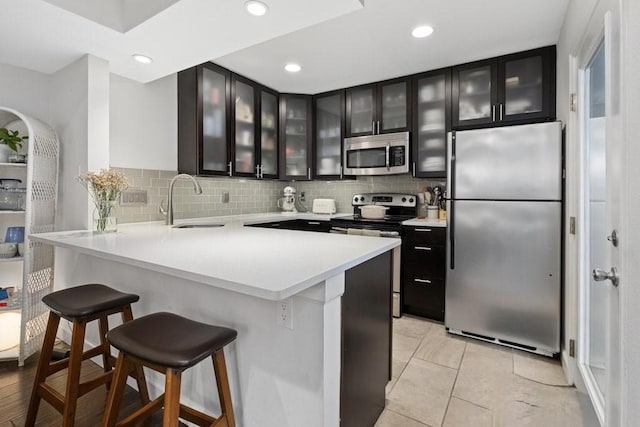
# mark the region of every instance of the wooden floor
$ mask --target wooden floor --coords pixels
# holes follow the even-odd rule
[[[17,361],[5,362],[0,362],[0,427],[23,427],[35,373],[38,355],[36,354],[27,360],[24,367],[18,368]],[[75,427],[94,427],[100,425],[104,411],[104,407],[107,393],[104,386],[90,392],[79,399]],[[60,425],[61,416],[56,410],[43,400],[40,405],[36,426],[56,427]],[[137,392],[132,387],[127,387],[121,407],[120,415],[125,416],[133,412],[141,406]],[[67,370],[63,370],[50,377],[47,382],[63,394],[66,383],[65,377]],[[81,381],[102,372],[102,368],[90,361],[85,361],[82,368]],[[157,412],[152,419],[152,425],[161,426],[161,412]]]

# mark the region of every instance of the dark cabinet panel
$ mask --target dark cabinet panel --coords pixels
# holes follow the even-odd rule
[[[375,132],[376,109],[375,92],[375,85],[367,85],[355,88],[351,88],[346,90],[347,108],[347,136],[360,136],[374,134]]]
[[[454,67],[452,73],[452,125],[454,129],[464,129],[488,126],[529,123],[555,119],[555,45]]]
[[[452,73],[453,79],[452,88],[453,102],[452,107],[453,127],[456,128],[490,124],[494,123],[496,118],[497,90],[497,62],[494,58],[490,60],[477,62],[454,67]]]
[[[342,297],[342,358],[340,404],[340,427],[373,426],[385,406],[385,386],[391,378],[391,335],[392,327],[391,306],[392,284],[392,269],[391,250],[346,271],[345,276],[345,291]]]
[[[403,227],[402,260],[402,296],[403,312],[426,317],[440,321],[444,320],[445,300],[446,256],[446,229],[442,228],[420,227]]]
[[[340,90],[324,94],[316,95],[313,100],[314,108],[314,143],[313,158],[314,162],[313,171],[313,176],[318,178],[329,179],[341,179],[343,176],[342,171],[343,165],[343,161],[342,157],[345,119],[345,112],[344,91]]]
[[[311,180],[312,152],[312,125],[311,96],[305,95],[282,94],[280,100],[281,145],[283,149],[280,149],[281,179],[294,180]]]
[[[268,228],[274,228],[290,230],[310,231],[317,232],[329,232],[331,228],[331,224],[330,221],[321,221],[297,219],[292,220],[254,224],[246,225],[251,227]]]
[[[498,62],[499,99],[501,103],[498,107],[498,117],[501,122],[508,123],[521,123],[534,120],[554,119],[556,114],[555,109],[555,47],[549,47],[501,57]]]
[[[230,173],[229,161],[230,155],[230,82],[231,76],[230,72],[211,63],[206,63],[178,73],[178,166],[179,172],[192,174],[207,175],[226,175]]]
[[[372,84],[346,89],[346,136],[350,137],[386,133],[406,131],[410,130],[411,111],[410,78],[400,78]]]
[[[257,171],[257,157],[258,147],[256,143],[257,127],[257,121],[256,114],[258,103],[258,95],[255,86],[249,81],[234,75],[232,81],[232,113],[234,129],[234,138],[232,146],[234,151],[233,172],[234,176],[258,176]]]
[[[438,178],[446,176],[447,134],[451,129],[450,117],[451,99],[451,85],[450,70],[446,69],[418,75],[414,77],[412,86],[413,94],[413,109],[414,113],[412,147],[413,175],[417,177]]]
[[[274,179],[278,177],[278,141],[279,137],[278,132],[278,122],[279,100],[277,92],[262,88],[260,91],[261,128],[260,126],[260,160],[259,167],[260,177],[265,178],[272,178]]]

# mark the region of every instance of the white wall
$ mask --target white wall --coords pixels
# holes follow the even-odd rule
[[[0,63],[0,106],[8,107],[48,123],[50,118],[49,101],[51,76],[46,74],[22,68]]]
[[[52,75],[50,100],[51,116],[50,123],[57,132],[60,142],[59,199],[57,215],[58,230],[81,229],[90,228],[90,217],[92,211],[88,194],[76,180],[77,176],[89,170],[98,170],[109,165],[108,151],[109,111],[109,75],[107,62],[92,56],[86,55]]]
[[[173,74],[150,83],[143,84],[112,74],[110,93],[110,150],[111,166],[126,168],[168,170],[177,171],[177,75]]]
[[[637,140],[640,133],[640,81],[640,24],[640,3],[636,0],[622,0],[623,31],[623,71],[624,91],[627,95],[624,102],[625,128],[624,132],[626,163],[625,167],[626,173],[624,197],[626,201],[623,214],[625,218],[624,226],[625,234],[622,238],[622,247],[627,256],[622,265],[623,281],[621,285],[621,355],[622,368],[621,377],[626,378],[621,391],[622,425],[629,426],[637,424],[640,419],[640,349],[640,277],[640,218],[640,175],[637,170],[640,159],[640,145]]]
[[[620,208],[623,219],[621,230],[621,282],[619,290],[619,311],[618,315],[620,347],[612,357],[618,357],[622,372],[614,372],[613,384],[621,389],[607,390],[608,395],[615,395],[615,402],[607,401],[615,413],[607,416],[611,426],[634,426],[640,418],[640,332],[640,262],[640,216],[640,174],[636,173],[640,161],[640,146],[637,142],[637,137],[640,133],[640,100],[637,95],[640,91],[640,43],[640,3],[636,0],[571,0],[558,45],[558,117],[567,124],[567,216],[576,216],[579,222],[579,171],[578,122],[576,113],[569,111],[569,94],[577,91],[577,80],[572,74],[570,55],[575,55],[586,41],[582,39],[591,18],[601,19],[603,10],[621,5],[622,44],[621,57],[622,69],[619,83],[622,97],[620,110],[624,159],[624,164],[620,165],[622,173],[622,202]],[[569,338],[577,338],[578,237],[567,235],[566,240],[566,277],[565,310],[568,321],[565,326],[565,347]],[[579,386],[581,386],[574,359],[563,353],[563,363]]]
[[[579,183],[580,173],[577,119],[576,114],[569,111],[569,98],[571,93],[576,91],[576,85],[575,76],[571,75],[571,55],[575,55],[581,43],[583,34],[593,11],[599,0],[572,0],[568,7],[561,33],[557,46],[557,115],[566,127],[566,186],[565,203],[566,207],[565,222],[565,278],[564,301],[564,341],[562,345],[562,362],[569,381],[576,384],[580,389],[584,390],[577,367],[576,359],[569,356],[569,340],[574,339],[577,343],[578,325],[578,258],[579,251],[577,235],[569,235],[569,217],[573,216],[580,220],[579,214],[580,206],[580,188]]]

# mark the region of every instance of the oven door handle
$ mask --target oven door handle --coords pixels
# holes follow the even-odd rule
[[[387,143],[385,149],[385,159],[386,167],[389,172],[390,168],[390,143]]]

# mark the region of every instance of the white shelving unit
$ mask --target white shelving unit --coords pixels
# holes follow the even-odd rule
[[[23,256],[0,259],[0,287],[15,286],[22,292],[20,302],[17,306],[0,307],[0,329],[3,335],[0,345],[0,360],[17,359],[20,366],[24,364],[25,359],[40,349],[46,327],[48,310],[41,301],[42,297],[51,291],[53,283],[54,263],[54,249],[50,246],[28,240],[28,234],[54,231],[57,196],[59,141],[53,129],[44,123],[8,108],[0,107],[0,126],[19,131],[23,135],[28,135],[25,145],[28,164],[0,163],[0,178],[16,178],[21,179],[26,188],[26,198],[25,211],[0,211],[0,238],[4,239],[4,233],[7,227],[25,225],[25,247]]]

